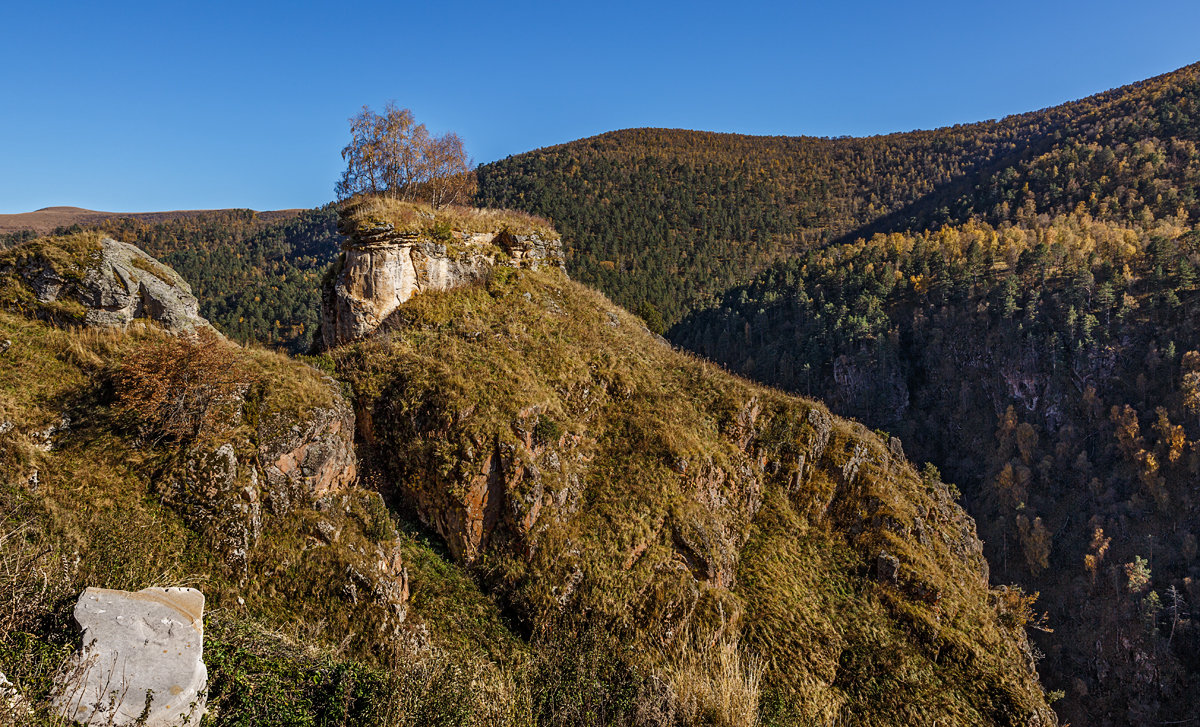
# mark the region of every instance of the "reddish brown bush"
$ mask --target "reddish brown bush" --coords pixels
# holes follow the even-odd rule
[[[231,415],[233,406],[254,380],[254,375],[238,358],[232,345],[213,332],[205,330],[189,336],[171,336],[143,343],[128,356],[115,373],[113,381],[116,398],[115,409],[118,415],[128,419],[143,438],[154,441],[165,439],[176,441],[195,439],[213,426],[222,414]]]

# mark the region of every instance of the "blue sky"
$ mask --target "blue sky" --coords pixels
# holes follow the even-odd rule
[[[864,135],[964,123],[1049,106],[1200,61],[1200,4],[1193,1],[989,2],[628,2],[582,3],[466,2],[92,2],[3,2],[0,10],[0,214],[62,204],[116,211],[235,207],[266,209],[315,206],[331,199],[350,117],[360,106],[395,99],[435,131],[457,130],[477,163],[618,128],[654,126],[787,135]]]

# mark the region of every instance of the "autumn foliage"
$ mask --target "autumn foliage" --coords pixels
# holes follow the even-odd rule
[[[360,113],[351,118],[351,140],[341,153],[348,165],[335,188],[338,198],[343,200],[359,194],[380,194],[406,201],[427,203],[437,208],[450,204],[464,204],[475,195],[475,177],[460,136],[452,132],[439,136],[430,135],[424,124],[417,124],[411,110],[397,108],[394,102],[389,102],[381,115],[364,106]]]
[[[143,439],[153,441],[168,440],[178,442],[196,439],[210,429],[239,397],[254,382],[254,374],[230,355],[230,344],[212,330],[202,330],[187,336],[169,336],[146,342],[133,350],[118,368],[114,376],[115,410]]]

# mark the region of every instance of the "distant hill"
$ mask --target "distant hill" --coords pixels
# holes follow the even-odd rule
[[[1103,219],[1126,220],[1200,212],[1196,191],[1200,173],[1199,64],[1168,74],[1055,107],[984,122],[865,138],[768,137],[663,129],[634,129],[614,132],[510,157],[478,168],[480,205],[521,209],[551,219],[569,244],[568,269],[576,279],[595,285],[626,307],[654,306],[669,325],[770,264],[802,250],[879,231],[919,230],[978,217],[994,224],[1082,210]]]
[[[231,210],[184,210],[132,213],[104,212],[69,206],[50,206],[29,213],[0,214],[0,235],[28,230],[41,234],[47,234],[61,227],[94,225],[108,219],[119,218],[130,218],[149,223],[153,223],[198,217],[216,212],[227,212]],[[257,216],[266,221],[277,221],[294,217],[303,210],[297,209],[256,212]]]

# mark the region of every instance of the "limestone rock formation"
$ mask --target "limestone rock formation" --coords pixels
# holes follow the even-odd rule
[[[133,245],[103,237],[98,243],[98,249],[76,262],[77,271],[68,272],[37,256],[29,257],[17,272],[31,289],[36,300],[42,304],[69,301],[83,306],[83,323],[90,326],[127,327],[135,318],[148,318],[173,331],[184,331],[211,326],[198,312],[198,303],[189,286],[176,272]]]
[[[73,615],[83,631],[83,645],[64,681],[54,704],[64,718],[90,725],[144,725],[148,727],[164,727],[186,723],[197,724],[204,713],[207,670],[202,660],[204,594],[191,588],[148,588],[138,592],[88,588],[79,598]]]
[[[324,345],[329,348],[363,338],[381,325],[396,308],[420,292],[455,288],[484,278],[497,265],[533,269],[564,266],[561,238],[537,233],[517,234],[504,230],[481,232],[448,232],[449,239],[433,239],[426,233],[397,230],[391,222],[363,227],[343,224],[340,229],[347,236],[343,246],[344,257],[338,276],[324,291],[322,331]]]

